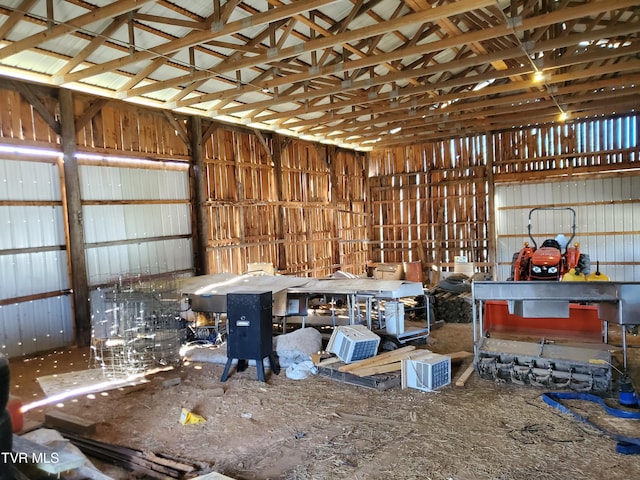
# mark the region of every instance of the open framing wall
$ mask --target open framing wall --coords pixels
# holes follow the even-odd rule
[[[636,212],[640,210],[640,192],[637,187],[640,174],[639,124],[636,116],[606,118],[602,117],[582,122],[563,123],[497,132],[484,135],[373,151],[370,164],[372,260],[397,262],[421,260],[432,281],[437,281],[439,272],[452,269],[456,256],[464,256],[482,271],[491,271],[497,279],[506,280],[513,254],[528,240],[526,222],[529,209],[539,207],[572,207],[579,211],[577,230],[586,253],[591,249],[593,262],[600,261],[602,268],[611,270],[613,279],[624,281],[640,281],[640,259],[633,246],[640,244],[640,226]],[[546,225],[541,234],[551,235],[555,227]]]

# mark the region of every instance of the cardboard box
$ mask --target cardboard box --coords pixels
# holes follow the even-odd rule
[[[391,263],[387,264],[378,264],[375,269],[373,273],[374,278],[382,280],[402,280],[404,276],[404,269],[402,263]]]

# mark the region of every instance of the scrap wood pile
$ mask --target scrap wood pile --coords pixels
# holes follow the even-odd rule
[[[461,274],[454,274],[439,282],[437,286],[430,293],[432,303],[434,307],[436,319],[448,323],[471,323],[473,319],[471,284],[471,280],[467,275]]]
[[[383,373],[400,372],[402,368],[402,360],[409,359],[423,355],[428,350],[422,349],[418,349],[414,346],[409,345],[392,351],[386,352],[380,354],[363,360],[339,366],[338,371],[351,374],[360,377],[364,377]],[[451,358],[452,363],[459,362],[472,356],[471,352],[461,351],[446,355]],[[336,357],[320,361],[320,365],[326,365],[338,361]]]
[[[167,479],[172,478],[181,479],[195,475],[200,466],[196,466],[191,462],[186,462],[181,459],[164,454],[158,454],[137,450],[122,446],[101,442],[69,432],[63,432],[63,436],[73,443],[85,454],[123,467],[137,474],[141,474],[148,478]]]

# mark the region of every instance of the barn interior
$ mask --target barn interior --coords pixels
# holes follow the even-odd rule
[[[640,478],[640,160],[638,108],[640,5],[634,0],[224,0],[189,2],[178,0],[4,0],[0,6],[0,470],[0,479],[91,479],[165,478],[215,480],[416,479],[453,480],[492,479]]]

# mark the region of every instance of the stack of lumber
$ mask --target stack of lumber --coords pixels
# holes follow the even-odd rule
[[[70,441],[84,453],[89,456],[121,466],[145,478],[168,479],[174,478],[181,479],[196,472],[196,466],[190,463],[186,463],[180,459],[171,457],[165,454],[156,454],[137,450],[122,446],[105,443],[69,432],[61,432],[63,436]]]
[[[390,372],[401,371],[402,360],[408,359],[423,354],[428,351],[423,349],[418,349],[414,346],[406,346],[395,350],[387,352],[353,363],[340,366],[338,371],[352,374],[361,377]],[[452,362],[460,361],[471,356],[469,352],[463,351],[445,355],[450,356]]]

